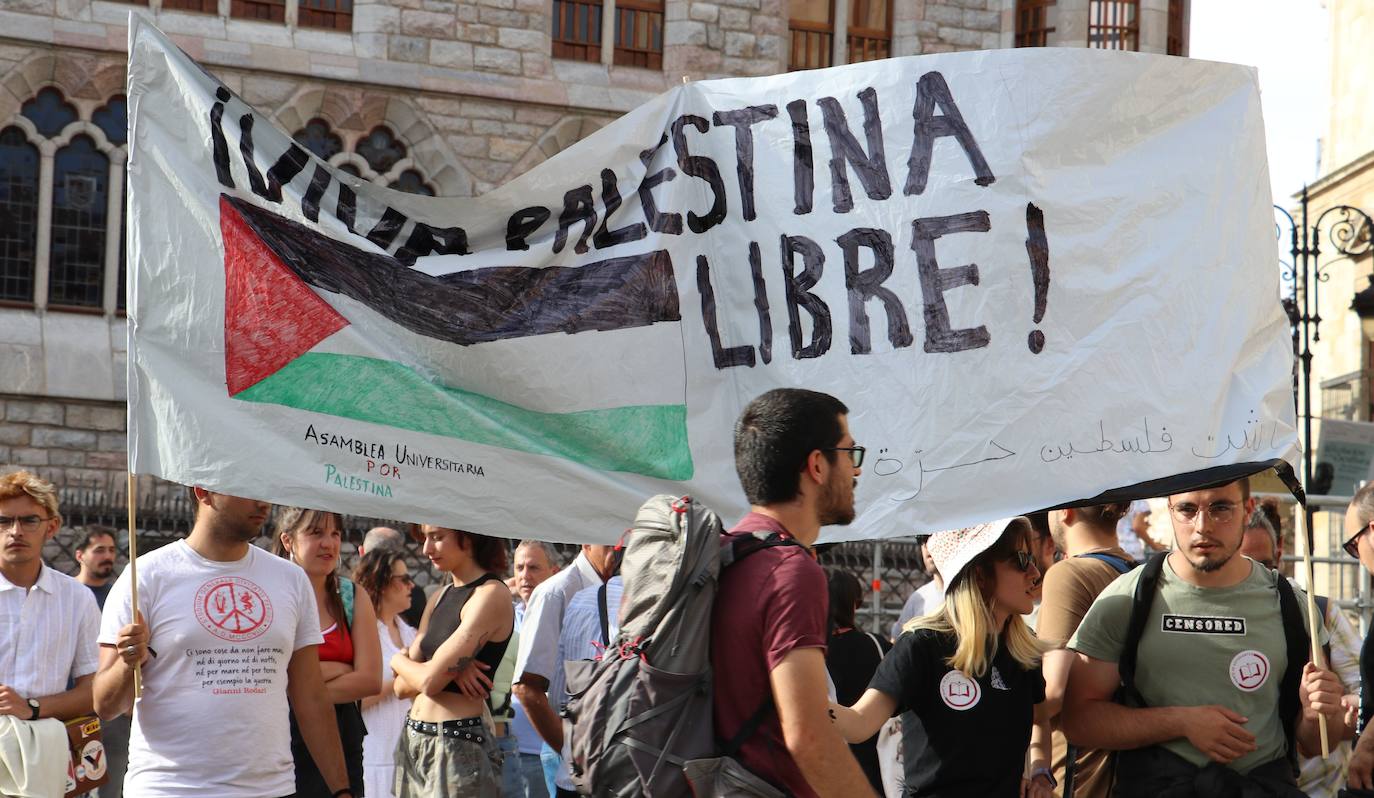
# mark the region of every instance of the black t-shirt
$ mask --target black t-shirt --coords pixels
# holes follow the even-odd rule
[[[853,706],[868,687],[883,656],[892,646],[886,639],[857,629],[851,629],[845,633],[830,634],[826,651],[827,668],[834,684],[838,703],[845,706]],[[882,792],[881,770],[876,753],[876,737],[849,747],[876,791]]]
[[[1024,671],[1000,645],[986,674],[975,680],[953,669],[946,662],[957,646],[954,636],[921,629],[901,636],[879,666],[870,686],[894,698],[902,720],[906,792],[907,798],[983,796],[1017,798],[1033,722],[1034,705],[1044,701],[1045,689],[1040,667]]]

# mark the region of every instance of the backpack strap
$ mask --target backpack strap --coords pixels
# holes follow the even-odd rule
[[[346,618],[346,624],[350,631],[353,625],[355,598],[355,585],[350,579],[343,577],[339,577],[338,581],[339,585],[339,592],[344,611]]]
[[[724,533],[726,540],[721,551],[720,566],[722,570],[739,562],[750,555],[769,548],[784,546],[797,546],[805,549],[803,545],[790,537],[772,531],[764,537],[752,532],[738,534]],[[724,757],[734,757],[747,739],[752,737],[775,708],[774,700],[770,687],[759,706],[728,741],[717,739],[718,747]]]
[[[1120,694],[1131,706],[1142,707],[1147,706],[1135,685],[1135,675],[1138,658],[1138,646],[1144,630],[1157,589],[1164,562],[1169,552],[1159,552],[1152,555],[1144,564],[1134,592],[1126,634],[1118,666],[1121,683]]]
[[[1137,561],[1124,558],[1105,552],[1089,552],[1084,554],[1074,555],[1078,558],[1089,558],[1098,560],[1106,563],[1110,565],[1121,574],[1125,574],[1139,565]]]
[[[1310,640],[1296,596],[1291,585],[1285,577],[1275,572],[1275,583],[1278,593],[1280,609],[1285,634],[1287,665],[1280,683],[1279,713],[1286,737],[1288,758],[1296,774],[1299,768],[1298,753],[1296,743],[1296,731],[1301,712],[1301,707],[1299,695],[1303,668],[1310,658]]]

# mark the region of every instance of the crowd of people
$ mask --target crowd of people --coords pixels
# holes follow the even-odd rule
[[[851,573],[825,573],[812,550],[823,526],[850,524],[866,451],[852,436],[844,403],[823,393],[779,388],[751,401],[734,429],[735,466],[751,511],[722,535],[722,546],[751,536],[769,544],[721,570],[710,625],[714,733],[720,747],[764,785],[746,794],[806,796],[1353,796],[1374,788],[1374,702],[1361,699],[1374,659],[1339,606],[1317,596],[1319,628],[1310,630],[1304,591],[1281,574],[1282,526],[1272,508],[1260,508],[1245,478],[1165,496],[1174,541],[1164,549],[1139,531],[1148,504],[1104,504],[1038,512],[920,537],[930,582],[910,597],[888,635],[865,632],[856,618],[867,590]],[[77,541],[75,578],[45,565],[42,549],[63,524],[55,486],[30,472],[0,475],[0,794],[62,796],[70,762],[65,721],[99,715],[106,757],[87,766],[108,778],[100,796],[357,797],[561,798],[575,794],[563,662],[596,658],[618,638],[621,549],[587,544],[566,564],[549,545],[429,525],[369,530],[350,569],[344,567],[344,523],[340,515],[188,488],[196,513],[188,536],[138,558],[137,612],[129,569],[116,577],[117,534],[107,527],[86,527]],[[1361,489],[1345,514],[1345,550],[1374,574],[1374,485]],[[430,592],[418,588],[406,560],[418,550],[439,579]],[[1311,661],[1314,633],[1323,656]],[[269,549],[253,544],[267,530]]]

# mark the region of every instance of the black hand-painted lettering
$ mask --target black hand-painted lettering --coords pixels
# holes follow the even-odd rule
[[[408,219],[404,214],[388,206],[384,211],[382,216],[373,227],[366,237],[384,251],[388,250],[399,234]]]
[[[886,200],[891,194],[891,186],[886,164],[881,122],[875,89],[868,87],[857,94],[865,113],[863,126],[868,152],[859,144],[850,129],[843,109],[834,97],[823,97],[818,100],[832,153],[830,161],[833,206],[836,213],[846,213],[853,209],[853,201],[846,168],[852,167],[869,199]]]
[[[212,105],[209,115],[211,129],[213,160],[216,169],[217,179],[225,188],[235,188],[235,183],[232,177],[229,159],[228,145],[222,127],[222,117],[225,109],[225,105],[231,98],[230,92],[225,87],[219,87],[216,91],[217,102]]]
[[[700,234],[719,224],[726,217],[727,201],[724,184],[717,164],[709,157],[689,154],[684,128],[689,124],[702,134],[709,130],[709,123],[703,117],[687,114],[673,121],[671,125],[671,137],[677,157],[678,168],[685,174],[706,181],[713,195],[712,205],[704,216],[692,211],[687,212],[687,225],[692,232]]]
[[[894,248],[890,234],[886,230],[871,228],[857,228],[836,239],[843,252],[850,318],[850,341],[852,354],[867,354],[871,352],[870,322],[866,309],[866,301],[877,297],[882,303],[887,316],[888,338],[894,348],[908,347],[914,342],[906,314],[901,302],[894,292],[883,286],[884,281],[892,274],[894,262]],[[859,252],[860,247],[869,249],[873,254],[874,265],[866,270],[860,271]]]
[[[816,242],[806,237],[782,235],[781,246],[789,320],[789,333],[793,356],[798,359],[817,358],[830,349],[832,328],[829,308],[821,298],[808,290],[818,283],[823,273],[824,253]],[[799,311],[803,307],[812,318],[812,340],[805,347],[802,343],[803,333]],[[795,271],[797,254],[801,256],[804,268],[799,276]]]
[[[306,191],[303,196],[301,202],[302,213],[306,219],[312,222],[317,222],[319,217],[319,204],[332,178],[328,167],[323,164],[317,164]]]
[[[990,218],[986,211],[977,211],[952,216],[921,218],[913,222],[914,239],[911,246],[916,255],[923,299],[923,313],[926,330],[924,351],[948,353],[986,347],[991,339],[985,326],[955,330],[951,329],[949,313],[944,297],[946,291],[964,285],[979,285],[978,265],[972,264],[950,268],[941,268],[936,257],[935,240],[945,235],[967,232],[986,232],[990,230]]]
[[[721,369],[738,366],[754,367],[755,363],[755,354],[751,346],[742,345],[726,348],[722,347],[714,291],[710,279],[708,259],[703,255],[698,255],[696,277],[702,305],[702,319],[709,341],[715,367]]]
[[[251,112],[240,117],[240,153],[249,179],[250,187],[253,193],[261,197],[269,199],[265,183],[254,159],[254,153],[252,132],[255,118]]]
[[[814,172],[813,153],[809,127],[809,122],[806,101],[798,99],[787,104],[786,108],[792,124],[793,140],[794,214],[803,215],[810,213],[813,207],[814,187]]]
[[[350,233],[356,234],[355,226],[356,218],[356,197],[352,189],[341,180],[338,183],[338,191],[336,203],[336,216]]]
[[[616,229],[610,229],[611,217],[622,205],[622,198],[618,188],[616,175],[612,169],[601,169],[602,199],[604,213],[600,225],[592,239],[594,248],[603,249],[646,238],[647,232],[644,223],[637,223]]]
[[[1048,242],[1045,230],[1043,211],[1032,203],[1026,203],[1026,219],[1028,234],[1026,245],[1031,267],[1034,292],[1034,306],[1033,321],[1038,325],[1043,319],[1046,311],[1050,278]],[[1036,328],[1028,335],[1028,345],[1031,351],[1037,354],[1043,350],[1045,343],[1044,332]]]
[[[510,216],[507,226],[506,243],[508,251],[525,251],[529,249],[528,238],[536,232],[552,215],[551,211],[543,206],[531,206],[516,211]]]
[[[905,195],[920,195],[927,185],[936,139],[952,135],[963,149],[975,173],[975,185],[988,186],[996,179],[954,100],[945,79],[938,71],[925,73],[919,80],[913,114],[915,120],[913,149],[908,161],[908,175],[904,190]],[[941,115],[935,116],[937,105]]]
[[[760,248],[757,242],[751,241],[749,245],[749,257],[754,294],[754,303],[758,317],[760,334],[759,355],[764,364],[771,363],[772,341],[771,318],[765,280],[763,275]]]
[[[681,235],[683,226],[681,214],[660,212],[651,191],[659,185],[672,181],[676,176],[676,171],[669,166],[655,173],[646,174],[637,191],[646,221],[651,231],[671,235]],[[640,159],[647,167],[651,161],[655,152],[667,142],[668,136],[664,134],[656,147],[640,152]]]
[[[460,227],[437,228],[417,221],[403,246],[398,249],[395,255],[397,260],[408,267],[413,266],[417,259],[431,254],[452,255],[469,255],[468,243],[465,230]]]
[[[588,250],[587,242],[594,231],[597,221],[597,216],[592,199],[592,186],[582,185],[565,193],[563,209],[559,217],[559,222],[552,249],[554,253],[561,252],[567,241],[569,229],[580,221],[584,226],[573,249],[578,254],[585,254]]]
[[[727,125],[735,128],[735,141],[737,176],[740,186],[742,214],[745,221],[751,221],[756,218],[754,188],[754,142],[752,125],[775,118],[777,114],[777,106],[769,104],[713,113],[712,122],[717,126]]]
[[[276,203],[280,203],[282,198],[282,187],[292,181],[305,167],[309,162],[309,153],[293,141],[287,151],[282,154],[277,161],[267,172],[267,194],[265,198]]]

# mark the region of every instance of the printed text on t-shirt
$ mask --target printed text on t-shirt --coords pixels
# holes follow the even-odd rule
[[[1165,632],[1196,634],[1246,635],[1246,622],[1244,618],[1227,617],[1196,616],[1166,614],[1162,616],[1161,629]]]
[[[267,692],[267,688],[276,681],[284,659],[284,652],[280,647],[263,645],[254,647],[228,646],[209,648],[186,649],[186,656],[194,659],[194,678],[198,681],[200,690],[208,690],[214,695],[260,694]]]

